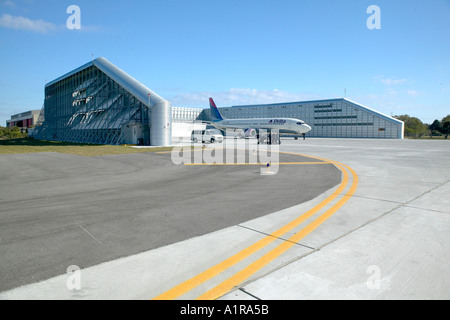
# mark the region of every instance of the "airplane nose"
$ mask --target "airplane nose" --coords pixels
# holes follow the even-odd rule
[[[306,130],[305,133],[311,131],[311,127],[309,125],[305,124],[303,125]]]

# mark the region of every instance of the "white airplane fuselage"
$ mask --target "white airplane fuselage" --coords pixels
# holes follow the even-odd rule
[[[236,119],[227,119],[222,116],[212,98],[209,98],[211,115],[213,121],[211,124],[218,129],[224,131],[231,130],[235,132],[241,132],[238,134],[242,137],[255,137],[259,134],[267,133],[274,130],[278,131],[280,135],[303,135],[310,131],[311,127],[301,120],[293,118],[258,118]]]
[[[311,130],[311,127],[301,120],[292,118],[254,118],[250,119],[225,119],[211,123],[215,128],[226,131],[228,129],[235,130],[242,130],[244,131],[253,129],[257,131],[264,130],[268,131],[271,130],[278,130],[280,134],[299,135],[305,134]]]

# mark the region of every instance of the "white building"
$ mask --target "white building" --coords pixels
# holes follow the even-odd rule
[[[196,122],[203,109],[199,108],[173,107],[172,108],[172,140],[175,142],[181,139],[185,138],[190,137],[192,130],[202,130],[206,128],[206,124]]]

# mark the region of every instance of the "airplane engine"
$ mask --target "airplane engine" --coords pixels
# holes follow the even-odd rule
[[[251,128],[249,128],[244,131],[244,134],[247,139],[248,138],[255,138],[257,134],[256,130]]]

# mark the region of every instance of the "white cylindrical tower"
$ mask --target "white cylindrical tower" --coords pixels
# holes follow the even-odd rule
[[[172,143],[171,139],[172,135],[172,108],[169,102],[165,100],[160,100],[154,104],[151,101],[151,108],[149,109],[150,129],[150,146],[170,146]]]

